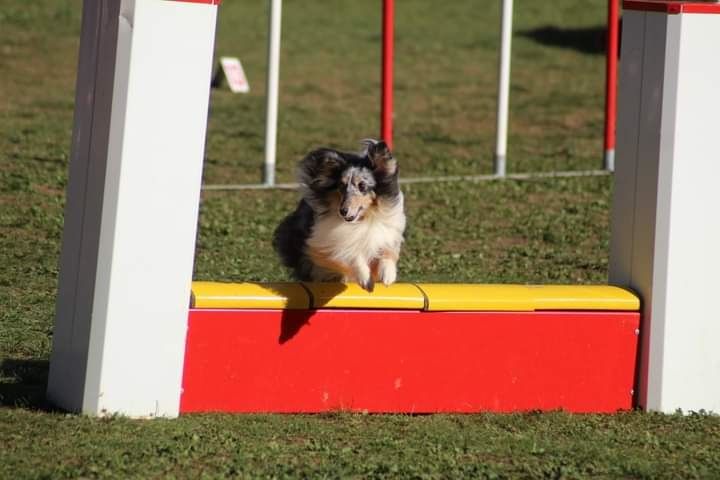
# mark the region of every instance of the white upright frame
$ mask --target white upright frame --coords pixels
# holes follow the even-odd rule
[[[720,290],[720,216],[717,212],[720,201],[720,137],[717,132],[720,121],[720,63],[714,61],[720,41],[720,14],[674,13],[626,10],[623,15],[623,38],[620,73],[617,158],[612,216],[610,283],[629,287],[639,292],[643,300],[643,311],[638,401],[646,409],[666,412],[707,410],[720,413],[720,311],[714,301]]]
[[[60,407],[89,414],[118,413],[137,417],[178,415],[201,180],[218,0],[203,2],[151,0],[84,1],[75,116],[56,315],[48,385],[48,399]]]

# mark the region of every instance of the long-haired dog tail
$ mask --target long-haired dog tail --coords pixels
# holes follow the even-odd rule
[[[301,281],[312,281],[312,274],[313,264],[304,251],[306,240],[310,237],[314,223],[315,215],[327,211],[326,193],[336,188],[339,180],[339,174],[345,162],[338,151],[326,148],[321,148],[308,153],[301,161],[299,165],[298,177],[303,198],[299,203],[296,209],[283,220],[274,232],[273,245],[283,264],[290,269],[294,278]]]
[[[290,269],[294,278],[300,281],[311,281],[312,265],[304,251],[305,240],[310,236],[314,221],[314,213],[309,204],[303,198],[296,209],[279,224],[274,233],[273,240],[273,246],[284,266]]]

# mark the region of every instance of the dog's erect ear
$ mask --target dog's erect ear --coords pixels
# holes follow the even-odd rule
[[[368,156],[374,170],[389,175],[394,175],[397,171],[397,163],[387,145],[383,140],[377,141],[367,142]]]
[[[300,162],[300,182],[314,189],[319,189],[328,188],[334,185],[337,180],[337,176],[344,166],[346,161],[334,150],[323,148],[311,152]]]

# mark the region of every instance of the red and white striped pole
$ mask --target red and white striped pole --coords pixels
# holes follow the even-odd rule
[[[606,63],[606,91],[605,114],[604,153],[603,169],[610,171],[614,171],[616,132],[617,84],[618,43],[619,35],[619,7],[618,0],[608,0],[608,5]]]
[[[381,131],[380,136],[392,149],[393,141],[393,66],[394,44],[394,0],[383,0],[382,39],[382,86],[381,109]]]

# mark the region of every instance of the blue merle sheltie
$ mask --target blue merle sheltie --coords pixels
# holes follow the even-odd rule
[[[364,140],[362,153],[349,153],[322,147],[307,154],[299,163],[299,181],[302,198],[294,211],[284,219],[275,231],[273,244],[284,265],[289,268],[296,279],[303,281],[358,283],[364,289],[372,291],[376,281],[388,285],[396,281],[397,265],[406,224],[403,195],[398,184],[398,164],[384,141]]]

